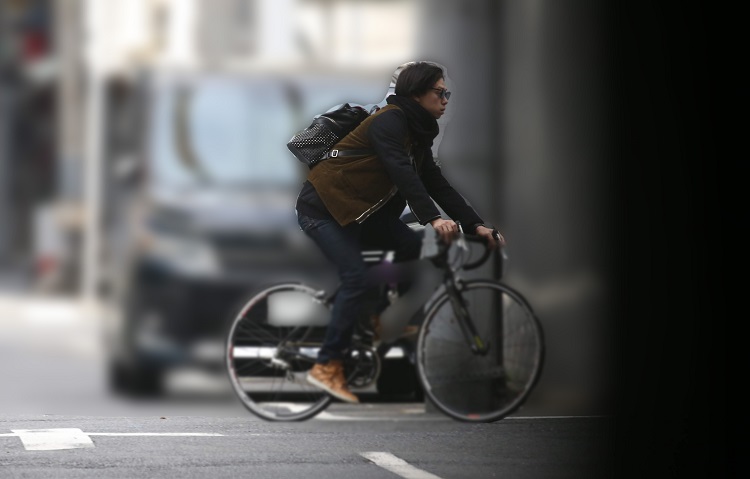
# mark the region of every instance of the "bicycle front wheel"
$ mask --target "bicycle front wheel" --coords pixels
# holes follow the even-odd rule
[[[472,422],[492,422],[502,419],[519,408],[530,394],[540,375],[544,356],[544,342],[542,328],[528,303],[519,293],[499,282],[484,280],[473,280],[464,283],[460,291],[466,310],[482,341],[490,346],[485,354],[473,352],[462,331],[461,326],[447,293],[438,297],[428,312],[419,335],[417,345],[417,368],[421,383],[427,396],[438,409],[457,420]]]
[[[287,283],[267,288],[254,296],[242,307],[232,323],[227,338],[225,357],[227,370],[234,391],[245,407],[254,414],[268,421],[298,421],[310,418],[322,411],[330,404],[332,399],[329,395],[306,382],[307,371],[313,366],[329,319],[329,307],[320,298],[317,290],[301,284]]]

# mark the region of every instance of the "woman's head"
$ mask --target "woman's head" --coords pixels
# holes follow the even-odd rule
[[[412,98],[425,108],[436,120],[444,114],[450,95],[446,88],[444,70],[439,66],[430,62],[414,62],[406,65],[398,74],[395,89],[396,95]]]
[[[395,93],[400,96],[404,96],[408,97],[419,96],[425,93],[437,83],[440,79],[444,79],[444,73],[442,67],[430,62],[421,61],[406,64],[403,69],[399,71],[396,83]]]

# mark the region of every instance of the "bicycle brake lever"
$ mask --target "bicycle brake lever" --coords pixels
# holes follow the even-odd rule
[[[465,251],[468,251],[469,247],[468,248],[468,243],[463,235],[461,235],[456,241],[456,246]]]
[[[456,222],[460,234],[456,242],[457,246],[461,249],[465,251],[468,251],[469,247],[464,235],[464,231],[461,222]]]
[[[439,252],[439,248],[438,244],[437,233],[431,225],[427,224],[423,231],[423,235],[422,247],[420,257],[423,258],[431,258],[436,256]]]

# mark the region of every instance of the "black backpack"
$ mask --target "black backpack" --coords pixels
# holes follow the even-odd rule
[[[355,129],[363,120],[370,116],[370,112],[361,106],[345,103],[334,107],[323,113],[315,116],[310,126],[298,132],[287,142],[287,146],[297,159],[312,169],[315,165],[327,158],[341,156],[359,156],[371,154],[372,150],[331,150],[335,145],[349,133]]]

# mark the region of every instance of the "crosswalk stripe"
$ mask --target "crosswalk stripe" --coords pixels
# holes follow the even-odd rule
[[[90,436],[133,437],[218,437],[224,435],[217,433],[177,433],[173,432],[159,433],[140,432],[136,433],[113,433],[101,432],[87,433],[78,428],[57,428],[53,429],[18,429],[9,434],[0,434],[0,437],[19,437],[26,450],[58,450],[84,448],[95,448]]]
[[[21,440],[26,450],[35,450],[40,451],[85,448],[91,448],[95,447],[90,437],[78,428],[61,428],[57,429],[26,429],[12,430]]]
[[[406,479],[441,479],[440,477],[415,467],[402,459],[394,455],[387,452],[360,452],[360,455],[369,460],[377,465]]]

